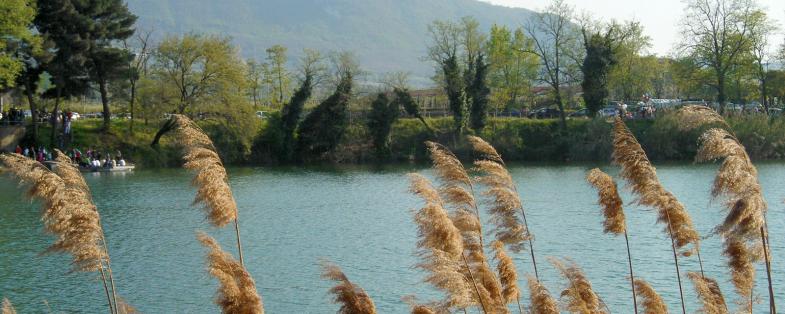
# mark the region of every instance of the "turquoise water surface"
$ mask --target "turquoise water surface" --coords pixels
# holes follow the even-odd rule
[[[421,301],[435,300],[441,296],[421,281],[425,274],[413,267],[418,261],[414,254],[417,237],[411,211],[422,204],[407,192],[407,172],[416,171],[431,175],[430,171],[413,165],[382,168],[230,168],[230,181],[239,206],[246,266],[256,281],[267,313],[334,313],[337,309],[327,292],[332,283],[320,279],[319,261],[326,258],[340,265],[351,280],[365,288],[381,313],[405,313],[409,309],[400,297],[416,294]],[[216,313],[219,309],[212,303],[217,282],[205,272],[205,252],[195,239],[196,231],[204,231],[217,238],[227,251],[233,252],[233,228],[217,229],[208,225],[201,210],[191,205],[195,190],[189,186],[191,175],[183,170],[141,170],[126,174],[88,174],[87,179],[103,220],[119,294],[144,313]],[[515,165],[510,169],[519,186],[535,241],[541,278],[555,296],[564,284],[545,257],[570,257],[584,268],[595,289],[613,313],[632,313],[624,239],[602,234],[602,219],[594,191],[583,179],[591,165]],[[21,313],[49,312],[105,313],[105,299],[100,281],[95,274],[71,274],[68,255],[40,255],[53,239],[42,232],[38,204],[22,199],[23,191],[5,174],[0,177],[0,297],[8,297]],[[652,210],[631,205],[625,207],[636,275],[650,282],[667,301],[671,312],[681,312],[669,240]],[[657,166],[660,179],[687,207],[699,232],[705,236],[724,219],[720,201],[711,201],[709,191],[717,165],[670,164]],[[768,220],[770,228],[776,296],[780,306],[785,309],[785,205],[785,163],[763,163],[759,165],[761,183],[770,206]],[[730,304],[736,299],[721,252],[721,240],[715,236],[702,241],[702,254],[707,275],[718,279]],[[758,265],[756,292],[764,302],[756,306],[756,313],[768,313],[764,266]],[[684,278],[688,313],[700,309],[691,284]],[[532,273],[528,251],[514,256],[520,273]],[[698,271],[695,257],[682,259],[682,271]],[[627,203],[634,200],[625,189],[622,196]],[[602,167],[614,176],[616,167]],[[523,304],[528,304],[528,291],[524,290]]]

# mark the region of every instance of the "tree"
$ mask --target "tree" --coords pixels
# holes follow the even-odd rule
[[[287,56],[286,57],[287,48],[280,45],[274,45],[266,50],[268,63],[268,82],[270,85],[272,104],[275,107],[279,107],[283,105],[284,101],[288,95],[290,81],[288,72],[286,68]]]
[[[91,81],[98,85],[103,109],[103,130],[108,132],[111,115],[109,104],[108,84],[112,81],[127,77],[128,73],[128,65],[134,57],[125,49],[115,46],[130,37],[134,32],[133,26],[137,17],[130,12],[126,4],[121,0],[93,0],[91,1],[74,2],[82,21],[87,21],[87,25],[82,29],[80,35],[87,40],[88,45],[87,60],[86,64]]]
[[[394,88],[393,93],[395,94],[395,98],[392,102],[396,103],[396,107],[400,108],[402,107],[406,113],[416,118],[421,121],[421,122],[431,135],[435,134],[432,128],[430,127],[420,111],[420,107],[418,103],[414,100],[409,92],[406,88]]]
[[[583,79],[581,85],[583,92],[583,97],[585,105],[592,117],[605,105],[608,95],[608,73],[613,65],[616,63],[611,36],[612,28],[603,34],[598,32],[591,35],[587,34],[588,30],[582,29],[584,40],[584,45],[586,52],[582,65]]]
[[[129,133],[133,135],[134,129],[133,131],[135,116],[135,105],[137,96],[138,84],[139,80],[142,75],[146,76],[151,55],[150,51],[151,47],[150,38],[152,34],[152,30],[140,33],[138,33],[136,37],[136,49],[139,49],[133,55],[130,62],[128,64],[128,70],[127,75],[129,83],[129,110],[130,114]],[[134,48],[129,47],[128,40],[124,40],[123,43],[125,50],[130,51]]]
[[[379,93],[371,105],[371,110],[368,117],[367,125],[372,138],[376,156],[380,161],[390,156],[390,135],[393,123],[397,120],[399,113],[399,105],[395,102],[391,102],[385,93]]]
[[[186,34],[181,37],[171,36],[164,39],[159,43],[154,55],[153,74],[161,88],[159,101],[162,105],[169,106],[172,111],[182,114],[194,114],[198,110],[205,110],[214,109],[225,110],[231,105],[237,103],[245,103],[238,92],[244,90],[246,81],[245,64],[239,56],[237,50],[231,43],[229,38],[208,35]]]
[[[688,0],[686,11],[681,27],[683,50],[702,67],[706,67],[712,70],[713,86],[716,91],[716,99],[720,106],[720,113],[723,113],[727,97],[726,88],[730,73],[738,62],[740,57],[749,50],[752,43],[752,34],[756,33],[760,23],[754,18],[755,12],[759,10],[753,0]]]
[[[488,78],[491,94],[492,103],[510,109],[518,103],[519,97],[526,95],[530,90],[537,75],[539,64],[537,56],[525,51],[532,51],[532,41],[526,37],[522,29],[516,29],[513,35],[505,26],[493,25],[490,32],[490,38],[486,46],[486,53],[489,62]]]
[[[264,77],[266,70],[264,66],[255,60],[248,60],[246,63],[247,72],[248,92],[247,90],[248,95],[252,102],[253,107],[257,109],[261,107],[261,94],[264,87]]]
[[[3,0],[0,4],[0,35],[0,90],[14,86],[16,77],[24,70],[25,62],[19,55],[16,50],[27,46],[30,52],[40,49],[41,39],[31,31],[33,20],[36,14],[36,6],[34,0]]]
[[[61,98],[84,94],[87,90],[89,77],[85,67],[89,56],[90,41],[83,36],[86,32],[85,28],[90,25],[83,22],[85,16],[80,13],[72,1],[68,0],[38,0],[38,13],[34,20],[34,24],[41,36],[51,41],[55,48],[55,53],[50,62],[44,64],[43,70],[51,75],[54,88],[43,95],[46,97],[55,98],[55,103],[53,107],[50,121],[52,126],[50,140],[52,144],[57,143],[57,117]]]
[[[349,71],[346,68],[337,70],[337,72],[342,72],[342,77],[333,94],[326,99],[315,108],[305,119],[301,124],[299,129],[297,150],[299,158],[303,159],[319,157],[323,154],[331,152],[336,148],[343,136],[348,126],[348,103],[351,96],[351,91],[353,80],[351,72],[343,72],[344,71]]]
[[[465,128],[467,123],[467,117],[469,114],[468,102],[466,92],[464,88],[464,81],[456,57],[451,57],[443,63],[443,72],[445,84],[445,89],[448,99],[449,107],[452,113],[456,132],[457,134],[461,134]]]
[[[755,68],[754,75],[759,83],[760,100],[765,109],[767,114],[770,105],[768,100],[767,77],[768,65],[771,58],[769,51],[769,38],[777,29],[776,25],[770,20],[765,12],[759,10],[754,12],[750,18],[752,21],[751,23],[758,26],[750,30],[751,44],[751,56],[754,61]]]
[[[483,54],[481,53],[475,58],[474,77],[467,89],[467,92],[471,101],[470,116],[471,128],[479,132],[483,129],[486,123],[489,101],[490,89],[487,83],[487,78],[489,66],[485,61]]]
[[[526,28],[527,33],[534,43],[534,48],[532,52],[538,56],[541,64],[540,80],[551,87],[554,99],[560,111],[560,120],[562,128],[566,128],[566,121],[565,108],[562,94],[563,86],[576,82],[578,74],[576,70],[579,66],[575,58],[577,47],[577,40],[576,31],[571,22],[574,17],[574,9],[562,0],[555,0],[542,12],[537,13],[530,21]]]

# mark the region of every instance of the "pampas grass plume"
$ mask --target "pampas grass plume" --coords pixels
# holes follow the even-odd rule
[[[559,308],[557,302],[550,294],[546,287],[536,279],[529,275],[527,278],[530,294],[531,308],[531,314],[559,314]]]
[[[322,262],[322,278],[338,282],[330,291],[335,297],[334,302],[342,305],[337,313],[346,314],[375,314],[376,310],[373,301],[361,287],[351,282],[348,278],[337,265],[327,262]]]
[[[597,168],[593,168],[587,175],[587,181],[597,189],[599,201],[603,208],[603,213],[605,218],[604,225],[604,232],[618,235],[623,234],[626,228],[625,223],[625,215],[622,207],[623,203],[618,193],[617,186],[611,177]]]
[[[494,241],[492,244],[495,254],[495,258],[497,262],[497,271],[499,275],[499,279],[502,286],[502,293],[505,303],[509,304],[518,300],[520,296],[520,289],[517,284],[518,276],[513,259],[505,252],[503,243],[499,241]]]
[[[636,279],[634,282],[636,290],[638,294],[638,298],[640,299],[643,311],[642,314],[667,314],[668,312],[667,305],[657,292],[653,288],[653,287],[644,280],[640,279]]]
[[[561,294],[567,301],[565,307],[569,312],[587,314],[608,313],[601,299],[593,290],[590,282],[583,272],[574,262],[570,261],[566,263],[554,258],[548,259],[559,271],[568,282],[567,287],[563,290]]]
[[[717,281],[711,278],[707,277],[695,272],[689,272],[688,276],[692,281],[699,299],[702,302],[703,306],[702,312],[706,314],[725,314],[729,313],[725,300],[721,292]]]
[[[12,304],[7,298],[4,298],[2,304],[2,310],[1,314],[15,314],[17,313]]]
[[[207,256],[208,272],[218,280],[220,285],[217,291],[215,302],[221,309],[222,313],[231,314],[263,314],[264,310],[261,298],[257,292],[254,280],[243,266],[228,253],[222,250],[220,246],[214,239],[207,235],[201,232],[197,234],[197,239],[209,250]]]

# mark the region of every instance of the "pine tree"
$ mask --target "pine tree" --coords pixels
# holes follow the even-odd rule
[[[594,116],[604,105],[608,96],[607,80],[608,74],[613,64],[615,63],[614,54],[611,44],[610,32],[604,35],[597,33],[587,37],[584,30],[585,45],[586,54],[582,65],[583,79],[581,85],[583,92],[583,98],[590,115]]]
[[[457,134],[461,134],[465,128],[468,112],[466,94],[464,88],[464,81],[460,69],[457,58],[453,55],[445,61],[442,67],[445,79],[445,90],[448,98],[449,106],[453,116],[456,132]]]

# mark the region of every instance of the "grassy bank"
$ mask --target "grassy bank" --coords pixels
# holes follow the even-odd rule
[[[477,134],[489,141],[508,161],[609,161],[612,149],[611,123],[603,119],[589,120],[568,120],[566,131],[560,128],[558,120],[536,120],[513,118],[489,119],[487,127]],[[73,124],[73,138],[71,146],[83,149],[92,148],[112,152],[119,150],[131,160],[147,167],[166,167],[179,165],[179,157],[168,137],[163,138],[159,148],[151,148],[150,144],[160,126],[158,122],[145,125],[140,122],[135,122],[135,131],[132,135],[128,132],[129,120],[113,120],[111,131],[105,134],[100,132],[101,120],[80,120]],[[470,150],[466,143],[454,134],[451,118],[432,118],[426,120],[436,134],[432,135],[417,119],[400,119],[394,124],[391,136],[391,157],[384,162],[422,162],[427,160],[427,153],[423,141],[435,140],[448,145],[460,156],[469,157]],[[696,154],[698,137],[702,130],[682,132],[672,117],[666,116],[653,120],[628,121],[628,125],[652,160],[691,160]],[[753,159],[761,160],[785,158],[785,119],[760,116],[747,116],[727,119]],[[198,122],[215,141],[220,153],[228,164],[249,164],[251,154],[249,141],[234,135],[259,136],[265,132],[262,121],[258,129],[245,132],[235,132],[215,121]],[[363,163],[376,162],[367,128],[363,123],[354,123],[348,130],[342,143],[335,152],[325,157],[325,162],[340,163]],[[50,127],[41,125],[38,142],[49,147]],[[26,143],[32,142],[28,136]]]

